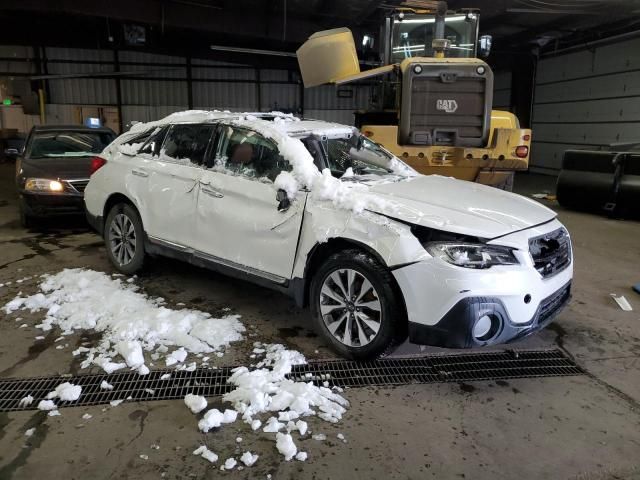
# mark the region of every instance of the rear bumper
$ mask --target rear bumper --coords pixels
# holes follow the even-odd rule
[[[426,325],[413,322],[409,322],[409,338],[412,343],[436,346],[448,348],[469,348],[497,344],[504,344],[521,339],[547,326],[569,302],[571,297],[571,281],[550,296],[542,300],[533,317],[526,323],[514,323],[510,317],[502,301],[496,297],[468,297],[461,300],[435,325]],[[491,340],[486,342],[480,342],[475,339],[472,333],[476,320],[483,315],[491,315],[498,319],[500,323],[499,330]]]
[[[23,191],[19,193],[21,205],[25,214],[34,217],[47,217],[65,215],[80,215],[84,214],[84,203],[82,194],[59,194],[27,193]]]

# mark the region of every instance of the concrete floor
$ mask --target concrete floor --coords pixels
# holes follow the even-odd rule
[[[629,288],[640,280],[640,224],[567,211],[551,203],[573,235],[575,258],[574,301],[548,329],[516,345],[520,348],[561,347],[588,371],[588,376],[471,383],[466,385],[443,384],[347,390],[345,395],[352,405],[341,424],[333,425],[312,418],[310,429],[327,434],[328,441],[302,440],[298,446],[309,452],[308,462],[282,462],[270,434],[252,433],[241,421],[206,436],[198,432],[195,418],[180,401],[159,401],[124,404],[114,408],[107,406],[64,408],[60,417],[48,417],[41,412],[0,413],[0,480],[46,478],[136,479],[157,478],[259,478],[334,479],[513,478],[618,479],[640,478],[640,297]],[[233,346],[219,362],[225,364],[247,363],[251,341],[283,342],[312,358],[332,358],[332,354],[310,328],[308,312],[295,308],[287,298],[264,289],[170,260],[157,261],[138,282],[147,293],[213,313],[230,306],[250,329],[247,341]],[[18,284],[14,281],[69,267],[87,267],[111,273],[100,238],[86,229],[82,222],[51,222],[48,229],[27,232],[19,226],[11,165],[0,165],[0,283],[15,282],[0,289],[0,306],[20,292],[35,293],[37,277]],[[0,376],[23,377],[80,372],[71,352],[82,336],[68,337],[70,346],[60,351],[55,348],[56,331],[37,342],[35,324],[43,313],[0,315]],[[249,449],[262,454],[255,467],[225,474],[190,452],[204,441],[223,459]],[[553,189],[553,178],[522,174],[516,180],[516,190],[527,194]],[[608,296],[613,292],[626,295],[636,310],[624,313]],[[402,345],[400,354],[420,352],[416,346]],[[36,425],[36,434],[27,440],[23,431]],[[235,436],[245,437],[241,447],[236,447]],[[347,444],[335,438],[340,431],[346,436]],[[82,414],[90,413],[94,418],[83,421]],[[30,327],[18,329],[23,321]],[[95,335],[83,337],[96,342]]]

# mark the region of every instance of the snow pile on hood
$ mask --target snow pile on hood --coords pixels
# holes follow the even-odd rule
[[[127,366],[137,369],[142,374],[148,373],[148,367],[144,363],[143,351],[155,351],[154,358],[167,353],[170,348],[178,350],[169,353],[170,363],[180,363],[185,360],[187,352],[196,354],[219,351],[233,342],[241,340],[245,327],[240,323],[238,315],[230,315],[220,318],[214,318],[208,313],[190,309],[174,310],[164,306],[164,300],[159,298],[153,299],[138,291],[138,287],[101,272],[84,269],[66,269],[54,275],[43,275],[44,280],[40,285],[41,292],[27,297],[17,297],[3,307],[7,314],[23,308],[32,311],[47,310],[45,319],[37,327],[46,331],[57,326],[63,331],[62,335],[68,335],[77,330],[94,330],[103,334],[99,345],[91,348],[81,347],[74,351],[74,355],[85,354],[82,369],[96,364],[108,373]],[[120,362],[113,361],[119,355],[125,360]]]

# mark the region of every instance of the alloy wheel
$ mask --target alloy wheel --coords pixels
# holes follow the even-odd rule
[[[370,343],[377,335],[380,329],[382,320],[382,304],[378,293],[366,276],[357,270],[351,269],[336,269],[325,277],[320,293],[319,304],[323,321],[330,334],[347,347],[361,347]]]
[[[112,254],[120,266],[128,265],[134,258],[136,250],[136,237],[134,224],[130,218],[125,213],[118,213],[113,219],[109,228],[109,242]]]

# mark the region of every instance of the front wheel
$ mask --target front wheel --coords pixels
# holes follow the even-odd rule
[[[404,338],[406,330],[406,317],[403,303],[390,271],[372,256],[359,250],[347,250],[333,254],[315,274],[311,282],[310,297],[312,313],[318,329],[336,352],[347,358],[362,360],[375,358],[389,350]]]
[[[116,205],[110,210],[105,223],[104,238],[108,256],[112,264],[122,273],[129,275],[133,274],[142,269],[145,260],[144,237],[144,232],[141,219],[137,211],[129,204],[122,203]]]

